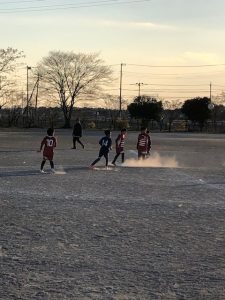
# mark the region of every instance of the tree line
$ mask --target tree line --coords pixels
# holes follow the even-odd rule
[[[35,80],[32,90],[26,97],[19,95],[15,82],[11,76],[18,66],[21,66],[21,59],[25,57],[24,52],[12,48],[0,49],[0,109],[7,107],[11,107],[10,113],[15,119],[18,113],[23,114],[23,123],[30,127],[38,111],[37,102],[37,98],[41,96],[45,101],[46,107],[52,106],[60,107],[64,120],[64,127],[67,128],[71,126],[71,120],[73,112],[77,102],[85,97],[90,97],[98,99],[102,92],[102,88],[107,86],[113,79],[113,72],[110,66],[105,65],[104,61],[100,58],[98,53],[89,54],[58,51],[52,51],[38,63],[33,72]],[[167,120],[170,132],[173,120],[182,118],[197,124],[202,131],[208,119],[215,122],[222,109],[223,112],[223,105],[213,105],[210,99],[206,97],[198,97],[184,101],[179,107],[174,107],[170,104],[170,108],[165,108],[165,103],[153,97],[146,95],[134,97],[132,104],[127,105],[127,109],[131,118],[141,120],[141,125],[148,126],[150,121],[156,121],[162,129],[165,120]],[[118,104],[118,98],[111,95],[106,95],[105,102],[110,107],[112,112]],[[16,98],[23,97],[25,104],[23,108],[13,102],[16,94]],[[115,118],[115,114],[111,113],[112,119]],[[27,77],[29,68],[27,66]],[[31,102],[36,98],[35,103]]]
[[[163,103],[152,97],[148,96],[137,96],[131,104],[128,105],[128,110],[131,116],[142,120],[142,125],[147,126],[152,119],[158,122],[162,125],[166,117],[169,124],[169,131],[171,130],[172,122],[177,119],[181,119],[182,118],[198,124],[201,131],[202,131],[206,122],[214,117],[215,120],[215,112],[220,107],[217,105],[215,106],[208,97],[198,97],[191,99],[187,99],[183,104],[180,109],[166,110],[163,109]]]

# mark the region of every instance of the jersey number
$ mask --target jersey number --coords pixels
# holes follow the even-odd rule
[[[47,141],[47,145],[48,147],[52,147],[54,142],[52,141],[54,140],[48,139]]]

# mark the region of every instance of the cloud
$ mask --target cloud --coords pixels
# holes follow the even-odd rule
[[[38,18],[27,15],[18,15],[10,19],[10,23],[14,24],[27,25],[39,26],[43,27],[47,25],[61,26],[65,27],[70,26],[75,26],[90,27],[98,27],[105,28],[103,27],[114,28],[124,29],[151,30],[178,30],[178,28],[172,25],[143,21],[129,21],[111,20],[95,18],[80,17],[72,18],[68,18],[65,20],[65,15],[52,15],[48,16],[44,15],[38,17]],[[8,22],[8,16],[2,16],[1,19],[2,22]]]
[[[104,26],[113,28],[128,29],[135,29],[154,30],[176,30],[176,27],[164,24],[149,22],[140,22],[126,21],[122,21],[104,20],[97,20],[92,23],[92,24],[96,24],[98,26]]]
[[[216,53],[205,52],[187,51],[182,54],[181,59],[185,62],[197,63],[210,64],[217,64],[221,63],[221,61],[219,57]]]

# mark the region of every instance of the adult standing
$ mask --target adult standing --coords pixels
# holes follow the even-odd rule
[[[80,140],[80,139],[82,136],[82,128],[81,123],[79,119],[80,118],[76,119],[76,123],[74,124],[73,131],[73,148],[71,149],[76,149],[76,142],[78,142],[84,149],[84,145]]]

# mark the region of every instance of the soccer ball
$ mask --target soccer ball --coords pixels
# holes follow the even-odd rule
[[[209,103],[208,105],[208,109],[211,110],[214,108],[214,104],[213,103]]]

